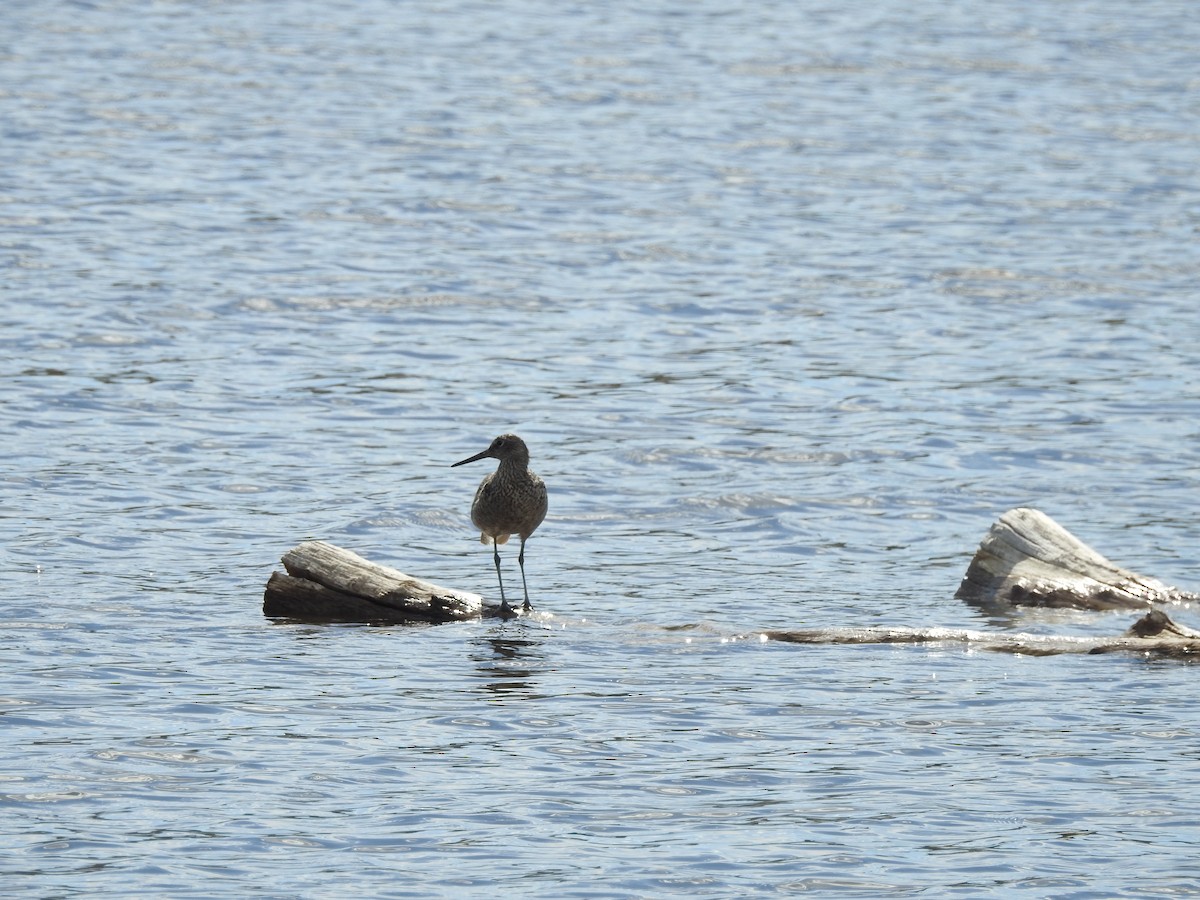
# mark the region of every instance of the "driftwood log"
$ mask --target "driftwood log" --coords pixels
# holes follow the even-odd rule
[[[1067,608],[1085,610],[1151,610],[1122,635],[1109,637],[1015,634],[956,629],[880,627],[774,631],[765,633],[767,638],[795,643],[844,644],[881,643],[961,643],[976,649],[1032,655],[1126,651],[1179,657],[1200,656],[1200,633],[1176,623],[1158,607],[1200,603],[1200,595],[1184,591],[1118,566],[1085,544],[1047,515],[1035,509],[1019,508],[1006,512],[989,530],[970,564],[955,597],[994,613],[1024,607]]]
[[[392,568],[373,563],[350,551],[325,542],[309,541],[297,546],[281,557],[286,573],[274,572],[267,583],[263,606],[263,615],[320,622],[357,622],[375,624],[398,624],[418,622],[444,622],[478,618],[486,613],[481,596],[447,588],[412,577]]]
[[[1006,634],[961,629],[881,627],[772,631],[763,633],[768,639],[805,644],[963,644],[971,649],[1039,656],[1072,653],[1098,654],[1121,651],[1182,658],[1200,658],[1200,632],[1178,625],[1159,609],[1146,614],[1122,635],[1111,637],[1076,637],[1061,635]]]
[[[1200,597],[1116,566],[1038,510],[1022,508],[1007,511],[984,537],[955,596],[990,611],[1036,606],[1090,610],[1151,610],[1123,634],[1110,637],[1080,637],[937,628],[872,627],[761,631],[766,639],[802,644],[865,644],[959,643],[970,648],[1033,655],[1076,653],[1139,652],[1158,655],[1200,658],[1200,633],[1176,624],[1158,607],[1200,604]],[[369,561],[348,550],[324,542],[312,541],[300,544],[282,557],[286,573],[273,572],[264,593],[263,613],[269,617],[316,622],[351,622],[381,624],[448,622],[499,615],[500,606],[485,604],[480,596],[440,586]]]
[[[1183,591],[1116,565],[1072,535],[1050,517],[1036,509],[1018,508],[1006,512],[984,537],[955,595],[960,600],[990,610],[1012,607],[1041,607],[1095,610],[1144,610],[1164,606],[1200,602],[1200,595]]]

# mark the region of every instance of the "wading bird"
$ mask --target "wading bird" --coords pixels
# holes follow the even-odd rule
[[[485,545],[491,540],[502,601],[501,615],[512,615],[512,610],[505,599],[498,546],[507,542],[512,534],[518,534],[521,544],[518,558],[524,593],[524,611],[531,608],[524,570],[524,556],[525,542],[545,518],[547,510],[547,491],[543,480],[528,468],[529,452],[525,442],[515,434],[504,434],[495,438],[487,450],[451,465],[458,466],[486,458],[498,459],[498,468],[480,482],[471,507],[471,521],[481,532],[480,539]]]

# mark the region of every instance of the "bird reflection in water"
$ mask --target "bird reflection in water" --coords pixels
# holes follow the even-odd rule
[[[482,689],[492,694],[530,698],[537,696],[534,692],[536,677],[544,671],[543,656],[538,649],[541,641],[536,639],[503,636],[482,638],[475,642],[475,649],[472,656],[476,663],[479,677],[486,679]]]

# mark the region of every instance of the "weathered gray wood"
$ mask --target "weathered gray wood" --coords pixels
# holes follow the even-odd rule
[[[763,633],[771,640],[805,644],[962,644],[971,649],[1039,656],[1069,653],[1097,654],[1122,651],[1180,658],[1200,658],[1200,633],[1177,624],[1159,609],[1146,614],[1122,635],[1111,637],[1076,637],[1056,635],[1007,634],[961,629],[880,627],[771,631]]]
[[[1162,605],[1200,601],[1200,595],[1186,592],[1120,567],[1093,550],[1044,513],[1031,508],[1016,508],[1004,514],[983,539],[956,593],[956,598],[987,608],[1026,606],[1103,610],[1120,609],[1147,609]]]
[[[482,598],[477,595],[443,587],[369,561],[351,551],[318,540],[301,543],[281,558],[288,575],[275,572],[269,581],[264,596],[264,615],[326,621],[395,622],[419,621],[438,622],[479,618],[484,612]]]
[[[306,579],[296,577],[276,571],[272,573],[264,593],[263,612],[265,616],[324,623],[341,622],[371,624],[405,624],[417,622],[432,622],[432,619],[383,606],[360,597],[342,593]]]

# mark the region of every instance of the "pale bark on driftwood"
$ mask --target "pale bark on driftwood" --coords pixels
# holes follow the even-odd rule
[[[325,542],[309,541],[301,544],[284,555],[282,561],[288,574],[274,572],[268,582],[264,596],[263,612],[266,616],[330,622],[338,621],[389,624],[416,622],[442,622],[479,618],[484,612],[482,598],[478,595],[450,589],[412,577],[392,568],[373,563],[350,551]]]
[[[1117,566],[1083,543],[1048,516],[1035,509],[1017,508],[1005,513],[984,538],[955,596],[990,611],[1010,611],[1015,607],[1044,607],[1089,610],[1151,610],[1120,637],[1078,637],[1059,635],[1006,634],[963,629],[878,627],[775,631],[764,633],[770,639],[796,643],[821,644],[856,644],[961,643],[975,649],[1034,655],[1127,651],[1184,658],[1200,654],[1200,633],[1177,624],[1156,606],[1200,603],[1200,595],[1183,591]]]
[[[1182,604],[1200,601],[1200,595],[1183,591],[1116,565],[1069,533],[1049,516],[1033,508],[1016,508],[1004,514],[983,539],[956,594],[957,598],[986,609],[1001,609],[1014,606],[1068,608],[1091,610],[1150,609],[1163,605]]]
[[[963,629],[882,627],[813,629],[764,632],[767,638],[784,642],[810,644],[963,644],[968,649],[1038,656],[1072,653],[1100,654],[1121,651],[1182,658],[1200,658],[1200,632],[1178,625],[1159,609],[1146,614],[1122,635],[1111,637],[1078,637],[1059,635],[1006,634]]]

